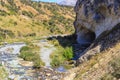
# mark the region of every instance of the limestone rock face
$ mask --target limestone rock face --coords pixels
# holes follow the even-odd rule
[[[83,44],[90,43],[96,38],[102,34],[103,32],[108,31],[110,30],[118,24],[120,23],[120,0],[77,0],[77,2],[75,8],[76,15],[76,19],[74,23],[75,29],[76,29],[77,39],[78,43]]]

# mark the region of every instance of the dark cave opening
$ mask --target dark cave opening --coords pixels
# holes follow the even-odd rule
[[[78,60],[78,59],[82,54],[92,43],[96,38],[96,36],[95,32],[91,31],[88,29],[82,28],[82,30],[81,28],[79,32],[77,32],[77,44],[74,44],[73,46],[74,54],[74,58],[73,56],[72,60]]]
[[[95,32],[93,32],[87,29],[85,29],[83,30],[77,34],[77,41],[78,43],[83,45],[90,44],[96,39],[96,35]]]

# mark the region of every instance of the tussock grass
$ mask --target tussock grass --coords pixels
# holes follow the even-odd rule
[[[36,45],[29,43],[30,44],[26,44],[28,45],[21,48],[19,57],[20,57],[27,61],[33,61],[35,69],[36,68],[38,68],[44,65],[44,64],[40,58],[39,52],[40,48]]]
[[[51,43],[53,43],[57,49],[50,55],[51,59],[52,59],[51,64],[53,67],[57,67],[61,65],[65,66],[66,68],[70,68],[71,66],[69,65],[69,61],[70,61],[72,57],[73,59],[73,50],[71,46],[65,47],[61,46],[57,40],[52,40]]]
[[[0,65],[0,80],[4,80],[8,77],[8,73],[7,72],[1,64]]]
[[[92,57],[90,60],[80,64],[76,69],[77,69],[76,71],[77,75],[75,76],[74,80],[83,80],[84,75],[88,75],[87,76],[85,76],[90,79],[92,78],[93,80],[92,74],[96,74],[94,73],[98,74],[97,73],[98,70],[101,77],[100,79],[100,77],[96,79],[105,80],[112,80],[116,78],[117,79],[119,78],[120,70],[119,72],[120,62],[119,56],[120,57],[119,51],[120,47],[120,43],[119,43],[117,44],[113,47],[101,52],[101,53],[98,54]],[[111,72],[110,69],[114,70]],[[90,72],[91,74],[86,74]],[[97,75],[94,75],[95,76],[97,77]],[[99,71],[100,69],[101,71],[101,72]]]

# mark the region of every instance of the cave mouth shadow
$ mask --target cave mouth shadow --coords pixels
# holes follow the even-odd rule
[[[114,50],[112,52],[113,54],[115,49],[111,49],[115,47],[114,46],[118,45],[120,42],[120,23],[118,24],[113,28],[111,30],[107,30],[105,31],[95,39],[91,45],[89,46],[85,52],[81,53],[80,57],[86,53],[88,51],[93,51],[91,52],[93,53],[89,52],[90,54],[89,53],[86,57],[86,59],[90,60],[94,55],[102,52],[107,51],[110,49]],[[99,50],[97,49],[95,49],[99,44],[100,48]]]
[[[76,38],[77,38],[76,34],[70,34],[72,35],[62,36],[54,36],[47,38],[47,40],[52,41],[52,40],[56,40],[60,43],[58,44],[64,48],[68,48],[66,47],[72,48],[73,58],[69,59],[72,60],[73,60],[74,56],[75,58],[74,48],[74,44],[77,44]],[[70,64],[71,64],[71,63],[70,62]],[[73,64],[74,64],[74,63],[73,62]]]
[[[68,47],[72,47],[74,46],[72,45],[77,43],[76,38],[77,38],[75,34],[71,34],[71,35],[62,36],[58,35],[60,36],[54,36],[47,38],[47,40],[52,41],[53,40],[57,40],[61,46],[65,48]]]
[[[84,54],[82,54],[86,49],[90,47],[93,42],[95,41],[96,37],[96,36],[95,32],[91,31],[87,29],[83,29],[85,30],[80,30],[82,31],[78,34],[77,35],[77,42],[79,43],[75,44],[74,45],[73,49],[74,47],[74,56],[73,60],[77,60]]]
[[[88,31],[90,32],[86,32],[88,33],[83,35],[85,36],[81,37],[85,40],[81,43],[83,44],[78,43],[77,40],[77,35],[75,34],[64,36],[54,36],[47,38],[47,40],[52,41],[53,40],[57,40],[59,42],[60,46],[62,46],[64,48],[68,47],[72,47],[73,54],[73,58],[70,60],[77,60],[80,56],[83,51],[88,48],[95,39],[95,37],[96,37],[94,32]],[[75,52],[77,51],[80,53]]]
[[[80,31],[82,32],[78,32],[77,37],[77,42],[82,45],[88,45],[89,43],[89,45],[96,39],[96,35],[95,32],[91,31],[87,29],[83,29],[83,30]]]

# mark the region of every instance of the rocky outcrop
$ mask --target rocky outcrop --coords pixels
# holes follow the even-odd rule
[[[82,54],[81,52],[81,56],[77,61],[78,66],[75,68],[71,69],[64,79],[62,80],[101,80],[102,78],[103,77],[107,75],[105,74],[109,74],[112,73],[113,70],[112,69],[109,65],[110,65],[110,62],[116,60],[114,59],[120,56],[120,24],[119,24],[113,28],[108,34],[104,35],[104,33],[100,34],[105,36],[100,37],[96,39],[95,40]],[[102,79],[105,80],[109,80],[108,78],[106,79]],[[115,78],[115,80],[119,80],[117,79]],[[110,78],[111,80],[111,77]]]
[[[99,37],[102,33],[107,31],[107,32],[109,31],[119,23],[120,23],[120,0],[77,0],[76,7],[75,5],[76,18],[75,23],[74,23],[76,31],[77,37],[77,39],[78,43],[83,44],[90,43],[95,39]]]
[[[104,36],[98,38],[89,46],[91,47],[88,47],[82,54],[81,52],[81,57],[78,59],[77,64],[78,65],[83,62],[88,60],[92,58],[92,56],[96,56],[95,55],[103,52],[107,50],[109,51],[110,48],[114,48],[114,46],[120,42],[120,35],[119,37],[120,31],[120,24],[119,24],[116,26],[111,30],[110,31],[109,33],[105,35],[104,34],[104,33],[100,35],[104,35]]]
[[[80,57],[77,61],[77,68],[74,69],[69,72],[68,76],[63,79],[66,80],[66,78],[69,80],[101,80],[103,76],[109,73],[113,71],[112,70],[109,66],[110,61],[115,60],[113,59],[117,57],[116,56],[120,55],[120,35],[120,0],[78,0],[75,7],[76,17],[75,23],[74,23],[76,31],[77,36],[77,40],[80,46],[82,46],[82,47],[87,44],[90,44],[90,46],[86,48],[83,52],[79,47],[79,50],[75,51],[75,54],[78,54],[79,58]],[[106,78],[105,80],[107,80]]]

